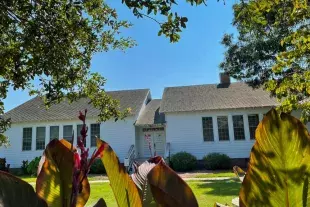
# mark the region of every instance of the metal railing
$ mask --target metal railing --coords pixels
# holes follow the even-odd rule
[[[127,171],[129,172],[131,170],[133,162],[134,162],[135,156],[135,146],[133,145],[131,145],[127,154],[126,158],[124,160],[124,166],[125,166]]]
[[[168,162],[169,165],[170,161],[170,142],[167,142],[166,145],[165,152],[165,156],[164,157]]]

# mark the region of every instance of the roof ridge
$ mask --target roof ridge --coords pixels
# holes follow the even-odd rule
[[[205,86],[212,86],[212,85],[216,86],[222,83],[213,83],[211,84],[202,84],[192,85],[174,86],[165,87],[165,89],[168,88],[175,88],[190,87]],[[244,82],[239,81],[237,82],[233,82],[229,83],[234,85],[237,84],[247,84]]]
[[[146,91],[150,91],[150,89],[148,88],[142,88],[140,89],[130,89],[118,90],[106,91],[104,91],[108,93],[111,92],[119,92],[134,91],[141,91],[145,90]]]

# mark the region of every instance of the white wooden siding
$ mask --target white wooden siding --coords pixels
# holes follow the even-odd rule
[[[250,140],[249,129],[247,115],[250,114],[259,114],[260,119],[268,110],[269,109],[254,109],[252,110],[226,110],[206,112],[195,112],[173,113],[166,113],[166,141],[170,142],[171,154],[174,154],[181,151],[185,151],[195,155],[198,159],[202,159],[204,155],[214,152],[224,153],[233,158],[248,158],[251,149],[254,143],[254,140]],[[245,140],[234,140],[232,117],[234,115],[243,115],[244,121]],[[230,141],[219,141],[217,122],[217,116],[228,116],[229,126],[229,131]],[[214,141],[205,142],[203,136],[202,117],[213,117],[213,123]]]
[[[1,147],[0,150],[0,158],[4,157],[7,159],[7,163],[11,165],[11,168],[17,168],[21,166],[23,160],[27,160],[30,161],[37,156],[41,156],[44,150],[36,150],[36,127],[46,127],[45,145],[49,144],[50,134],[50,126],[59,126],[59,136],[62,137],[63,135],[63,125],[73,125],[73,129],[75,133],[74,143],[76,146],[77,134],[77,125],[82,123],[78,120],[71,120],[69,121],[46,122],[36,123],[26,123],[12,124],[11,128],[6,131],[5,135],[9,137],[10,142],[11,146],[7,148]],[[116,122],[112,121],[101,123],[100,128],[100,138],[108,142],[115,151],[119,157],[121,163],[125,157],[130,146],[135,143],[135,136],[134,117],[129,117],[124,120],[120,120]],[[32,127],[32,147],[31,151],[22,151],[22,146],[23,128],[26,127]],[[96,123],[96,119],[88,119],[86,123],[89,129],[88,136],[86,142],[87,147],[90,147],[90,124]],[[90,150],[90,155],[97,148],[93,147]]]
[[[174,154],[181,151],[186,151],[194,155],[199,159],[202,159],[204,155],[214,152],[224,153],[233,158],[248,158],[251,149],[255,140],[250,140],[250,135],[248,121],[248,114],[258,114],[261,121],[264,114],[268,112],[270,108],[260,108],[262,109],[232,110],[225,110],[208,112],[166,113],[166,141],[170,142],[171,154]],[[219,141],[217,121],[217,116],[228,116],[229,126],[229,131],[230,141]],[[234,140],[232,117],[234,115],[243,115],[244,123],[245,140]],[[213,123],[214,141],[206,142],[204,141],[203,136],[202,117],[212,117]],[[293,115],[298,118],[300,118],[300,112],[294,112]],[[310,122],[306,125],[310,132]]]

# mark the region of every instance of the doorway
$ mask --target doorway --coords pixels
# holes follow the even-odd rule
[[[142,131],[142,137],[141,137],[143,141],[143,157],[147,158],[155,156],[155,155],[164,157],[165,151],[165,146],[166,142],[165,133],[164,127],[158,127],[154,128],[143,128]]]

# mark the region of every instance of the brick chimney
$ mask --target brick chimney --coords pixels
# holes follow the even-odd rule
[[[232,83],[230,81],[230,77],[228,73],[222,72],[220,74],[220,84],[222,84],[226,85]]]

